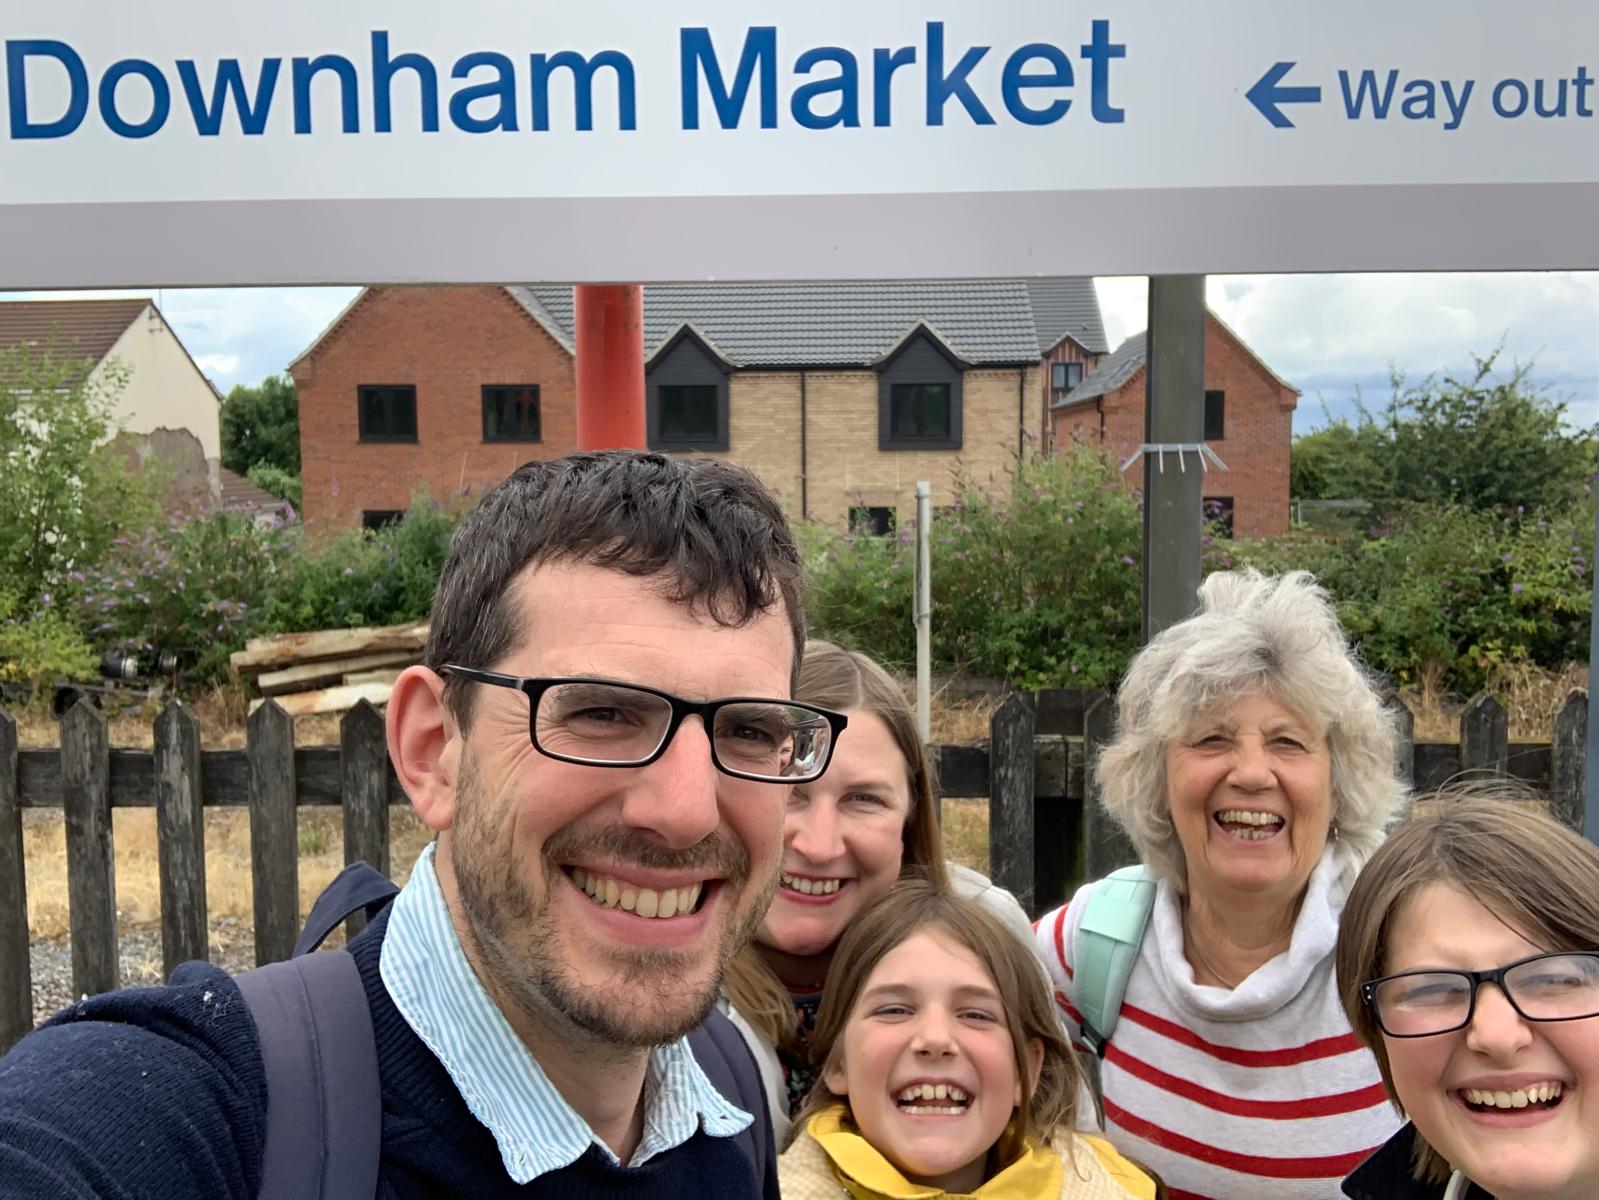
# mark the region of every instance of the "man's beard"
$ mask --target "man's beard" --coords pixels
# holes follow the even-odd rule
[[[584,832],[557,830],[539,852],[545,888],[540,896],[529,881],[526,863],[510,852],[506,829],[497,825],[469,757],[463,761],[457,787],[457,812],[451,858],[465,919],[493,988],[536,1017],[557,1016],[601,1041],[620,1046],[645,1047],[669,1043],[703,1023],[715,1001],[727,966],[759,926],[777,886],[777,873],[754,893],[754,902],[741,914],[730,907],[749,884],[750,864],[746,850],[715,835],[685,850],[668,850],[652,843],[640,830],[620,825]],[[573,952],[587,932],[579,926],[559,929],[550,921],[554,889],[561,886],[561,863],[577,860],[665,870],[693,870],[721,878],[721,902],[730,906],[710,976],[699,985],[686,974],[701,957],[696,950],[617,948],[607,954],[615,972],[598,987],[575,978],[561,951]]]

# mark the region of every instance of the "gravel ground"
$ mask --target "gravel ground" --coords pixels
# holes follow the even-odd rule
[[[34,941],[30,947],[30,958],[35,1024],[79,999],[73,992],[70,941],[66,938]],[[158,927],[122,929],[119,934],[119,956],[122,987],[146,986],[163,982],[161,936]],[[210,926],[211,962],[235,974],[254,966],[253,932],[236,918],[218,918]]]

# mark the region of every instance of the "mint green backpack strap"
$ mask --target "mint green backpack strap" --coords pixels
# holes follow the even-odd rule
[[[1074,942],[1073,1003],[1082,1017],[1082,1038],[1098,1058],[1103,1058],[1118,1019],[1128,981],[1153,908],[1156,891],[1155,877],[1141,864],[1114,871],[1097,884],[1089,896]]]

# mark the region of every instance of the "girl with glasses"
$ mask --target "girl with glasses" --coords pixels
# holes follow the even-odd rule
[[[1365,866],[1350,895],[1335,950],[1340,997],[1356,1034],[1376,1055],[1389,1096],[1412,1123],[1344,1181],[1345,1194],[1360,1200],[1568,1200],[1599,1196],[1599,926],[1599,849],[1549,817],[1530,796],[1503,782],[1432,799],[1395,831]]]

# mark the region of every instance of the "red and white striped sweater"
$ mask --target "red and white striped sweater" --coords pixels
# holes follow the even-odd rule
[[[1174,888],[1162,881],[1102,1070],[1107,1135],[1121,1150],[1152,1168],[1170,1186],[1173,1200],[1338,1200],[1341,1179],[1387,1140],[1401,1123],[1385,1094],[1374,1058],[1356,1042],[1337,999],[1332,957],[1338,918],[1356,868],[1331,847],[1311,877],[1288,951],[1264,964],[1233,991],[1198,985],[1183,953],[1180,912]],[[1046,915],[1035,926],[1036,945],[1049,968],[1063,1015],[1079,1049],[1080,1016],[1072,1004],[1074,945],[1090,883],[1067,906]]]

